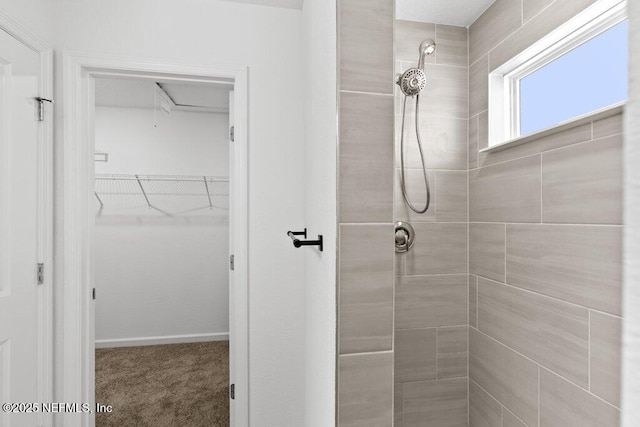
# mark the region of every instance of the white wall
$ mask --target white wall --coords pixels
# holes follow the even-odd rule
[[[336,2],[323,0],[304,0],[304,28],[306,77],[311,84],[307,85],[306,100],[306,196],[306,225],[313,236],[321,232],[325,238],[324,252],[306,251],[307,274],[306,279],[306,402],[305,427],[323,427],[335,424],[336,299],[336,259],[337,195],[336,183],[337,151],[336,16]]]
[[[96,218],[95,240],[95,280],[98,297],[95,304],[96,345],[100,347],[111,346],[152,344],[226,338],[229,330],[228,281],[228,209],[206,209],[208,201],[203,192],[205,184],[195,183],[164,188],[179,193],[183,190],[199,196],[149,196],[152,202],[176,216],[167,217],[145,207],[142,196],[122,200],[117,196],[102,195],[105,206]],[[97,107],[95,117],[95,146],[109,154],[109,162],[96,162],[96,173],[117,174],[139,174],[228,176],[228,115],[175,111],[170,115],[148,109]],[[214,204],[228,207],[228,197],[214,197]],[[206,208],[188,213],[179,213],[195,206]]]
[[[249,282],[249,338],[250,420],[252,426],[304,426],[305,380],[305,249],[295,249],[286,235],[286,230],[304,226],[305,194],[304,91],[303,44],[302,11],[210,0],[56,0],[54,18],[57,22],[57,45],[59,49],[157,60],[166,63],[205,66],[218,63],[246,64],[249,68]],[[65,163],[61,156],[61,134],[57,132],[56,195],[56,230],[60,231],[62,202],[61,181]],[[63,282],[60,276],[61,238],[57,235],[57,293],[59,297]],[[56,101],[57,129],[61,128],[64,105]],[[64,357],[59,346],[64,337],[56,335],[57,363]],[[57,101],[63,97],[58,79]],[[57,312],[56,323],[59,329],[62,315]]]
[[[0,9],[6,13],[21,24],[25,26],[32,32],[49,43],[53,46],[55,42],[55,36],[56,22],[50,18],[54,15],[54,2],[49,0],[0,0]]]
[[[640,401],[640,169],[638,165],[640,161],[640,3],[631,0],[628,4],[630,24],[630,85],[629,100],[625,109],[625,133],[624,156],[625,184],[625,232],[624,301],[624,342],[622,422],[624,427],[634,427],[640,425],[640,409],[638,405]]]
[[[228,283],[227,264],[228,242],[228,223],[191,223],[168,219],[146,220],[140,221],[98,221],[95,234],[96,280],[96,347],[139,345],[221,339],[226,339],[228,332]]]
[[[96,162],[96,173],[103,174],[135,173],[140,174],[204,175],[229,176],[229,147],[228,136],[229,118],[228,114],[215,114],[174,110],[170,115],[149,109],[131,108],[97,107],[95,116],[96,148],[109,153],[108,163]]]

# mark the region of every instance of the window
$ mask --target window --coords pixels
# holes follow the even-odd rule
[[[558,124],[569,119],[589,113],[626,100],[628,91],[627,55],[628,39],[628,21],[624,21],[541,68],[519,80],[519,102],[520,135],[526,135]]]
[[[601,0],[592,7],[508,63],[504,65],[490,75],[489,136],[489,145],[496,145],[556,126],[560,124],[621,103],[627,100],[628,86],[628,23],[626,19],[624,2],[612,0]]]

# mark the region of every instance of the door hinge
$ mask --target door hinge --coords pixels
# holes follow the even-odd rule
[[[231,384],[230,387],[230,398],[234,400],[235,400],[235,384]]]
[[[235,265],[235,258],[233,254],[231,255],[230,256],[230,270],[234,271]]]
[[[231,142],[234,142],[235,140],[235,126],[231,126],[230,129],[230,138]]]
[[[38,121],[44,121],[45,119],[45,113],[44,102],[54,103],[53,102],[53,100],[48,99],[40,97],[37,97],[36,100],[38,103],[38,107],[37,105],[38,111]]]
[[[40,285],[44,284],[44,263],[38,263],[37,266],[37,284]]]
[[[92,288],[92,299],[95,300],[96,298],[96,288]]]

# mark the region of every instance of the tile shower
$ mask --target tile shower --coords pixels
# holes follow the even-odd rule
[[[615,427],[619,424],[620,390],[622,225],[622,112],[614,109],[608,117],[568,129],[499,152],[480,153],[487,145],[487,74],[594,2],[590,0],[498,0],[468,28],[393,20],[394,0],[339,0],[340,107],[339,112],[339,201],[338,426],[569,426]],[[402,99],[392,84],[396,74],[416,64],[420,40],[434,38],[438,50],[426,63],[427,89],[422,93],[420,118],[433,197],[430,211],[419,216],[405,208],[398,182],[398,152]],[[393,221],[409,221],[416,230],[416,245],[406,254],[393,255]],[[408,186],[420,201],[421,169],[411,127],[407,128]]]
[[[417,214],[406,208],[399,185],[400,169],[396,169],[396,178],[394,220],[410,222],[416,233],[415,245],[409,252],[397,255],[395,272],[394,375],[394,426],[437,425],[465,426],[467,422],[468,358],[468,191],[467,153],[468,135],[468,89],[467,28],[406,21],[396,21],[395,44],[395,66],[398,73],[416,65],[419,43],[427,37],[436,41],[437,50],[425,65],[427,88],[421,93],[419,117],[432,193],[432,205],[425,214]],[[406,126],[404,131],[408,187],[417,191],[410,196],[420,204],[424,199],[424,183],[414,126]],[[396,151],[399,152],[399,136],[401,129],[403,94],[398,90],[396,94]],[[411,124],[415,119],[415,105],[408,102],[406,121]],[[399,155],[396,155],[396,168],[399,168]]]

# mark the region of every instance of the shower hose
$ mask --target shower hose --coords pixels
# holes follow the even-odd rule
[[[429,183],[422,144],[421,139],[419,121],[419,95],[416,95],[415,124],[417,143],[419,150],[426,191],[426,201],[424,207],[417,207],[413,205],[408,196],[406,186],[404,148],[404,134],[407,100],[408,96],[405,94],[403,105],[400,144],[401,176],[401,188],[404,200],[410,209],[416,213],[421,214],[425,213],[429,209],[431,196]]]

